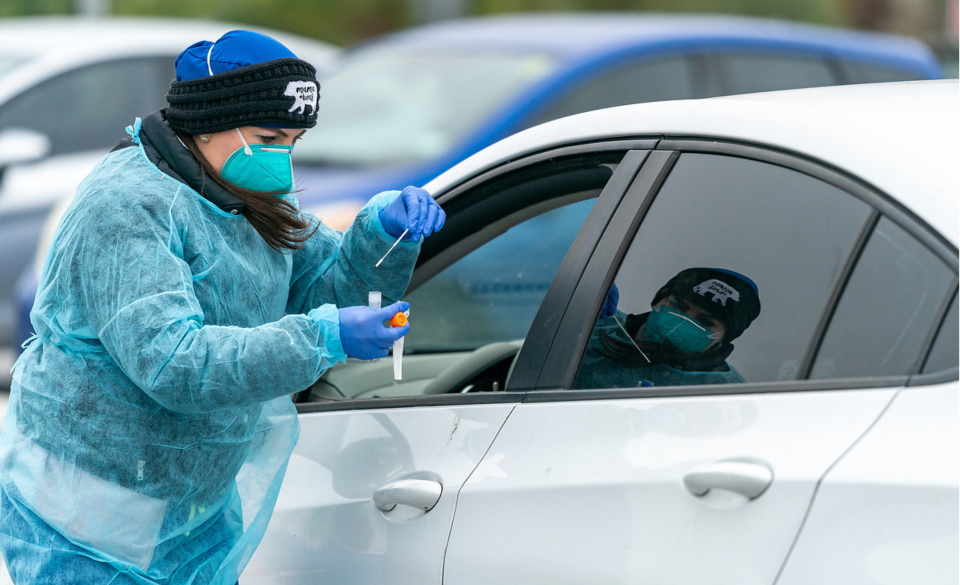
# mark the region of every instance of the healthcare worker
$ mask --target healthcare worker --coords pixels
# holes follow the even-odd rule
[[[166,108],[128,126],[129,138],[104,157],[84,181],[60,223],[44,267],[31,319],[36,335],[15,366],[11,396],[0,442],[0,542],[12,577],[17,584],[106,584],[233,585],[262,537],[299,429],[291,395],[310,386],[329,368],[351,356],[362,359],[383,357],[408,328],[384,328],[384,321],[408,306],[401,301],[423,238],[443,226],[444,214],[424,190],[411,187],[374,196],[345,233],[331,230],[297,206],[290,156],[295,141],[316,124],[319,90],[314,69],[272,38],[247,31],[231,31],[215,42],[196,42],[178,57]],[[394,304],[380,310],[364,306],[372,289]],[[374,266],[406,229],[407,236],[378,268]]]
[[[726,361],[735,348],[731,342],[742,334],[761,311],[757,285],[744,275],[729,270],[712,268],[689,268],[680,272],[659,289],[653,299],[650,313],[628,314],[616,310],[619,294],[616,284],[612,286],[588,344],[575,384],[575,388],[616,388],[676,385],[744,383],[742,375]]]

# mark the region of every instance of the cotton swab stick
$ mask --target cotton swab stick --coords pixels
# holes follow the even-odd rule
[[[410,230],[406,229],[385,254],[376,264],[375,267],[379,267],[382,262],[399,243],[408,232]]]

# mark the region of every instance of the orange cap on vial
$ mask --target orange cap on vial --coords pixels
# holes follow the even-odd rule
[[[389,322],[392,327],[402,327],[407,325],[408,321],[407,317],[404,312],[398,312],[391,318]]]

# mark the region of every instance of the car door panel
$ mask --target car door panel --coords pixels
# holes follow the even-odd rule
[[[830,470],[818,488],[812,508],[798,540],[778,581],[778,585],[924,582],[931,585],[945,585],[960,582],[960,570],[955,560],[960,543],[960,515],[957,462],[960,458],[960,441],[956,432],[957,413],[960,408],[957,382],[902,390],[872,429]]]
[[[702,155],[690,155],[681,141],[664,141],[648,159],[598,244],[566,306],[536,387],[513,413],[488,454],[462,490],[444,568],[445,583],[774,583],[796,540],[823,476],[874,424],[915,369],[887,372],[885,377],[814,381],[805,379],[812,359],[879,213],[890,212],[847,179],[781,153],[732,145],[692,144]],[[584,354],[613,281],[619,285],[619,311],[642,318],[669,277],[688,267],[716,267],[754,278],[764,307],[757,325],[737,339],[732,358],[750,384],[615,387],[577,384]]]
[[[522,394],[505,391],[477,391],[505,387],[513,357],[522,342],[538,343],[539,329],[527,333],[523,322],[534,315],[570,244],[579,237],[578,253],[589,252],[595,242],[578,236],[582,224],[596,225],[598,214],[610,216],[647,154],[616,146],[583,155],[575,148],[559,153],[537,153],[525,165],[515,160],[487,174],[488,182],[446,194],[442,201],[449,217],[445,229],[426,241],[406,298],[411,303],[413,330],[407,337],[403,381],[394,381],[390,361],[366,362],[352,360],[327,372],[311,389],[300,394],[301,437],[289,466],[267,534],[241,580],[244,584],[363,583],[441,583],[442,560],[460,487],[478,463]],[[388,498],[414,503],[439,486],[443,489],[435,505],[426,511],[401,504],[389,510]]]
[[[246,585],[290,585],[323,582],[361,584],[415,584],[440,583],[443,551],[453,517],[457,493],[495,437],[515,404],[500,404],[315,412],[300,415],[301,436],[287,469],[278,503],[265,537],[240,580]],[[372,501],[375,490],[404,479],[419,479],[442,484],[442,492],[435,506],[427,512],[404,504],[384,513]]]
[[[800,528],[819,479],[874,422],[897,391],[889,390],[596,400],[522,404],[515,409],[486,456],[461,490],[445,563],[444,582],[448,585],[593,583],[772,584]],[[755,500],[716,486],[701,497],[695,496],[684,486],[684,478],[706,464],[737,462],[769,467],[774,479]]]

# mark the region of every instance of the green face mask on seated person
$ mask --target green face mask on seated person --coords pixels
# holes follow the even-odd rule
[[[292,152],[293,145],[248,145],[239,130],[236,130],[245,145],[233,152],[224,164],[220,173],[224,179],[238,186],[256,191],[275,192],[281,197],[293,190]]]
[[[661,343],[667,341],[682,353],[696,353],[704,350],[723,335],[722,331],[715,333],[695,320],[677,311],[673,311],[666,307],[657,307],[652,310],[647,319],[643,334],[645,340],[654,343]]]

